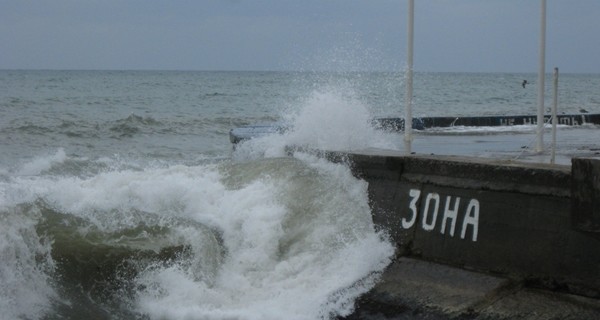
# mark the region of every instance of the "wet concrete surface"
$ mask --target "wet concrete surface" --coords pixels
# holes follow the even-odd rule
[[[385,320],[414,319],[600,319],[600,300],[554,291],[537,289],[519,280],[481,273],[406,257],[400,257],[384,273],[379,284],[357,302],[357,309],[352,315],[339,319],[352,320],[358,319]]]
[[[478,157],[527,162],[550,163],[552,155],[552,136],[550,128],[544,131],[543,140],[544,149],[542,153],[535,151],[536,141],[535,129],[531,126],[523,126],[521,127],[474,128],[442,128],[425,130],[414,134],[412,144],[412,151],[417,154],[453,155]],[[571,127],[564,126],[558,128],[556,136],[555,163],[570,165],[572,157],[585,157],[600,158],[600,127],[595,125]]]

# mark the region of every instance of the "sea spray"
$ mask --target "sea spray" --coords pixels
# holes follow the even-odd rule
[[[371,124],[371,116],[367,108],[362,103],[352,96],[345,97],[342,93],[333,90],[313,92],[303,108],[290,116],[289,122],[293,122],[293,126],[288,135],[287,142],[291,144],[304,145],[321,149],[331,149],[340,150],[364,148],[378,143],[376,133]]]
[[[137,281],[149,290],[140,292],[139,303],[141,310],[155,318],[180,319],[184,318],[217,319],[227,318],[246,319],[318,319],[350,312],[357,295],[369,289],[377,272],[386,266],[393,252],[392,246],[374,231],[368,208],[364,183],[357,181],[343,166],[323,163],[316,159],[274,158],[248,162],[228,164],[221,167],[227,187],[214,211],[205,211],[200,200],[191,204],[190,213],[194,212],[196,219],[220,231],[227,254],[213,284],[208,284],[202,281],[192,281],[189,273],[178,267],[151,270],[141,274]]]
[[[2,205],[6,199],[0,199],[0,310],[2,319],[15,319],[19,318],[32,319],[42,318],[51,308],[52,301],[59,297],[53,287],[52,275],[54,275],[55,265],[50,255],[51,251],[51,239],[36,232],[36,223],[41,218],[41,214],[35,207],[28,205],[21,205],[14,207],[6,207]]]
[[[54,164],[63,162],[66,158],[65,150],[61,148],[53,155],[48,157],[39,157],[32,161],[27,163],[19,170],[18,175],[37,175],[44,171],[50,169]]]
[[[282,114],[282,120],[280,124],[284,129],[282,134],[275,134],[250,140],[237,146],[237,150],[233,155],[234,159],[256,159],[262,157],[278,157],[285,156],[285,147],[299,147],[326,150],[357,150],[369,148],[375,148],[401,150],[401,138],[397,134],[378,130],[373,126],[373,116],[370,111],[370,106],[358,99],[352,85],[345,82],[337,85],[330,85],[315,90],[297,106],[291,107]]]
[[[25,219],[27,242],[22,234],[4,233],[6,248],[14,248],[16,243],[27,244],[23,248],[27,263],[3,263],[7,274],[17,275],[19,281],[26,279],[34,294],[11,307],[15,317],[41,318],[48,312],[56,317],[76,318],[94,315],[115,319],[137,317],[177,319],[218,319],[227,318],[250,319],[321,319],[352,312],[354,299],[373,285],[379,273],[389,262],[393,249],[383,234],[375,232],[369,212],[365,183],[354,178],[347,167],[299,153],[296,157],[271,158],[197,165],[150,165],[127,167],[119,157],[98,159],[104,169],[96,174],[85,176],[52,175],[47,173],[73,160],[72,155],[59,159],[54,155],[47,156],[46,162],[36,158],[22,167],[35,167],[39,175],[19,175],[23,170],[14,170],[3,185],[2,219]],[[13,224],[2,224],[13,230],[21,230]],[[11,297],[12,292],[3,292],[3,300]],[[12,283],[6,276],[2,282]],[[30,163],[45,163],[36,167]]]

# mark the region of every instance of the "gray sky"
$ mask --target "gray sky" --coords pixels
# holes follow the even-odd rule
[[[204,70],[402,70],[406,57],[407,0],[88,0],[0,0],[0,69],[95,69]],[[540,0],[415,0],[415,71],[518,72],[537,72],[540,22]],[[600,0],[547,0],[547,31],[546,68],[560,67],[561,72],[600,73]]]

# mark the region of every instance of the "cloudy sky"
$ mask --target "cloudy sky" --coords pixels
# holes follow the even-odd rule
[[[180,70],[402,70],[406,57],[407,0],[51,0],[0,0],[0,69],[109,69]],[[537,72],[540,19],[540,0],[415,0],[415,50],[414,67],[416,71],[503,72]],[[583,72],[600,73],[600,0],[547,0],[547,31],[546,68],[560,67],[561,72]]]

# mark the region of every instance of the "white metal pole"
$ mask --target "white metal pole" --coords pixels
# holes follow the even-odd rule
[[[535,151],[539,153],[543,152],[543,143],[544,121],[544,110],[545,68],[545,47],[546,25],[546,0],[541,0],[541,8],[540,12],[541,16],[540,23],[539,55],[538,84],[538,93],[537,132],[536,130],[537,140]]]
[[[407,58],[406,92],[405,103],[404,130],[404,140],[406,152],[411,154],[412,148],[412,109],[413,87],[413,55],[414,33],[414,0],[409,0],[408,5],[408,35]]]
[[[555,66],[554,70],[553,83],[553,94],[552,117],[552,147],[551,164],[555,163],[556,144],[557,124],[558,123],[557,116],[558,94],[558,78],[559,70]]]

